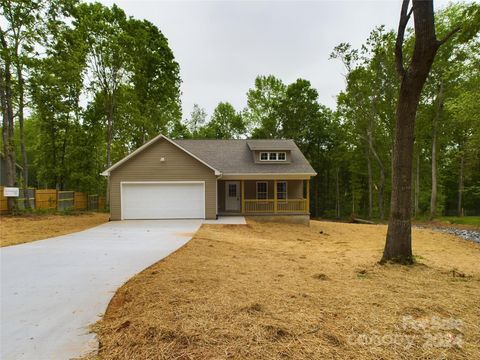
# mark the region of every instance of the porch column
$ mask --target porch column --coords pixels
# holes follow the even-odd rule
[[[245,199],[244,192],[244,180],[241,180],[241,213],[244,214],[245,210]]]
[[[307,213],[310,213],[310,179],[307,179],[306,182],[306,207]]]
[[[277,180],[274,180],[274,213],[277,213]]]

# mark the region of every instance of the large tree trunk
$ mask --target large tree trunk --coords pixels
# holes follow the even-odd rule
[[[409,264],[414,262],[411,243],[411,204],[412,168],[414,137],[414,128],[417,108],[422,90],[430,70],[440,43],[436,38],[434,20],[433,1],[421,0],[413,0],[413,10],[408,11],[409,0],[403,0],[396,46],[396,65],[401,81],[396,112],[395,138],[394,142],[393,175],[390,216],[384,252],[382,262],[391,261]],[[412,59],[408,67],[404,69],[403,58],[403,43],[405,31],[410,15],[412,11],[414,15],[415,43]]]
[[[28,193],[29,176],[28,171],[28,162],[26,150],[24,130],[24,80],[23,75],[22,68],[21,64],[17,62],[18,92],[19,90],[18,114],[20,137],[20,142],[22,159],[23,173],[23,181],[22,185],[24,197],[24,207],[29,210],[30,204]]]
[[[441,113],[443,106],[443,83],[440,83],[439,91],[437,95],[435,112],[433,120],[432,129],[432,140],[431,173],[432,180],[431,189],[430,216],[430,220],[436,217],[437,198],[437,149],[438,129],[438,125]]]
[[[10,56],[4,56],[4,66],[0,71],[1,103],[3,111],[3,125],[2,130],[4,158],[5,160],[5,184],[8,188],[14,186],[16,181],[16,166],[15,153],[14,130],[13,97],[11,71],[11,63]],[[15,208],[15,198],[8,196],[7,201],[8,210],[10,211]],[[7,44],[2,31],[0,28],[1,43],[3,50],[7,49]]]
[[[462,204],[462,199],[464,188],[464,156],[463,152],[461,152],[460,165],[459,177],[458,196],[457,211],[457,215],[460,217],[464,215],[463,213]]]

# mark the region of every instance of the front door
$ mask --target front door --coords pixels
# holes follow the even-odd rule
[[[240,182],[238,181],[226,181],[225,186],[225,210],[228,211],[240,211]]]

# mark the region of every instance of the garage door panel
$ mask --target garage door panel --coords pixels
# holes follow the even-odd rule
[[[185,218],[204,218],[205,206],[204,183],[185,183],[173,182],[171,183],[127,183],[122,184],[122,203],[123,219],[162,219]]]

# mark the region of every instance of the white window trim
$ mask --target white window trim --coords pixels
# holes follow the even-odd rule
[[[263,151],[259,153],[259,161],[264,162],[283,162],[287,161],[287,157],[286,152],[277,152],[273,151],[269,152]],[[276,159],[270,159],[270,155],[271,153],[275,153],[276,155]],[[279,159],[279,154],[284,154],[285,158],[286,159]],[[267,154],[267,159],[262,159],[262,154]]]
[[[256,199],[259,200],[268,200],[268,181],[257,181],[256,184]],[[259,199],[258,196],[259,192],[258,191],[258,184],[260,183],[265,183],[266,185],[266,192],[265,190],[266,198],[264,199]]]
[[[278,186],[276,190],[277,196],[277,201],[287,201],[288,199],[288,181],[277,181],[277,186],[281,183],[285,183],[285,198],[283,199],[279,199],[278,196],[279,192],[278,191]]]

